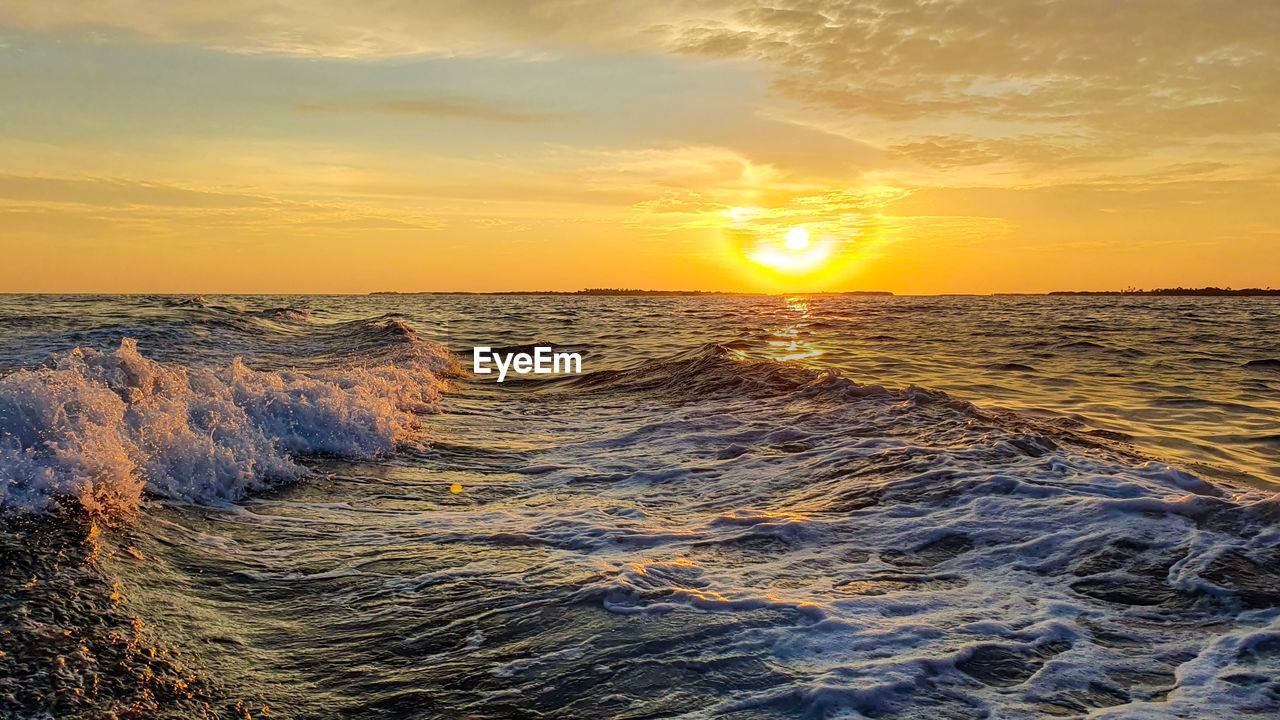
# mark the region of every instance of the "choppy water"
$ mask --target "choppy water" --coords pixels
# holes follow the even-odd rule
[[[547,718],[1108,717],[1276,716],[1280,703],[1280,303],[1266,298],[607,298],[463,296],[120,298],[0,296],[0,549],[6,561],[0,596],[0,712],[17,717],[407,717]],[[537,342],[584,353],[584,376],[477,381],[466,373],[470,346],[518,347]]]

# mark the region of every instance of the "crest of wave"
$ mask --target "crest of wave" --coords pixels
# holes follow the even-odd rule
[[[0,379],[0,506],[10,511],[39,511],[70,498],[94,514],[118,515],[136,509],[145,491],[170,498],[194,502],[236,498],[249,490],[304,474],[291,458],[297,454],[320,453],[359,459],[388,453],[417,434],[419,413],[431,412],[439,401],[440,378],[454,369],[454,362],[442,347],[418,343],[397,363],[314,372],[252,370],[238,360],[224,367],[195,368],[149,360],[138,353],[135,341],[127,339],[111,354],[80,348],[53,356],[48,368],[16,371]]]

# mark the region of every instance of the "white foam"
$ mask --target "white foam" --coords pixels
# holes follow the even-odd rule
[[[37,511],[49,508],[58,498],[73,498],[93,512],[128,512],[139,506],[144,490],[164,497],[195,502],[237,498],[248,490],[299,477],[304,472],[290,459],[298,454],[322,453],[362,459],[387,453],[416,436],[419,413],[433,411],[439,398],[440,376],[453,362],[442,348],[416,342],[401,362],[312,373],[255,371],[238,360],[221,367],[198,368],[149,360],[138,353],[135,341],[127,339],[111,354],[80,348],[54,356],[49,367],[14,372],[0,379],[0,506],[11,511]]]
[[[431,514],[432,532],[453,542],[492,543],[498,536],[556,550],[544,562],[582,580],[575,599],[596,603],[629,622],[700,623],[700,615],[718,615],[707,627],[731,627],[733,614],[745,622],[715,642],[717,657],[768,657],[771,667],[791,677],[773,687],[723,691],[714,705],[689,712],[693,719],[775,706],[814,716],[910,714],[931,702],[955,701],[999,717],[1038,718],[1041,706],[1117,702],[1142,713],[1156,713],[1160,688],[1187,656],[1202,658],[1182,666],[1167,704],[1186,716],[1221,715],[1265,701],[1261,689],[1238,688],[1222,678],[1245,672],[1239,649],[1268,641],[1273,630],[1242,627],[1275,622],[1275,614],[1244,610],[1235,590],[1217,587],[1202,576],[1225,552],[1252,555],[1280,535],[1264,522],[1277,498],[1273,493],[1215,486],[1189,473],[1155,462],[1136,463],[1103,447],[1065,443],[1042,453],[1023,451],[1034,436],[972,421],[972,409],[910,392],[860,397],[841,393],[835,402],[800,391],[780,398],[723,399],[681,406],[633,403],[623,412],[578,403],[539,422],[521,413],[522,430],[571,438],[530,458],[523,484],[532,499],[553,492],[555,500],[497,514]],[[1074,587],[1084,577],[1125,585],[1147,582],[1202,599],[1196,612],[1105,601]],[[993,646],[1023,664],[1027,675],[1003,685],[978,679]],[[929,559],[926,549],[949,538],[960,544]],[[1147,562],[1170,564],[1149,578],[1135,573]],[[1221,627],[1205,628],[1204,615],[1222,620]],[[1108,552],[1119,558],[1108,572]]]

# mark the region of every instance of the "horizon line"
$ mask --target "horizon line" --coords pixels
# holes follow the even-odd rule
[[[1105,290],[1003,291],[973,292],[899,293],[882,290],[848,290],[760,291],[612,288],[585,288],[578,290],[502,290],[480,291],[454,290],[422,290],[406,291],[386,290],[343,292],[262,292],[208,291],[204,292],[152,291],[113,292],[107,291],[0,291],[0,296],[32,295],[37,296],[176,296],[180,297],[219,296],[366,296],[389,295],[562,296],[597,297],[730,296],[753,297],[816,296],[923,297],[943,297],[1092,296],[1096,295],[1109,296],[1131,295],[1148,296],[1280,296],[1280,289],[1267,288],[1223,288],[1212,286],[1185,288],[1180,286],[1172,288]]]

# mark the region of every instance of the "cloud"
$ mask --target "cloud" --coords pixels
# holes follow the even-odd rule
[[[695,215],[718,214],[730,210],[730,206],[720,203],[706,200],[702,194],[688,190],[675,190],[666,192],[662,196],[637,203],[634,207],[647,213],[660,214]]]
[[[438,219],[371,207],[349,200],[305,201],[237,191],[191,189],[173,185],[116,178],[70,177],[0,174],[0,210],[8,219],[5,226],[14,231],[51,229],[77,222],[164,232],[180,228],[222,229],[231,228],[272,233],[282,224],[344,230],[436,230],[445,226]]]
[[[428,98],[424,99],[407,99],[352,103],[328,104],[297,104],[294,109],[307,113],[322,113],[367,112],[403,116],[480,120],[501,123],[521,124],[551,121],[563,116],[555,114],[531,112],[504,107],[492,102],[458,98]]]
[[[941,0],[914,3],[880,0],[822,3],[788,0],[791,12],[748,6],[727,18],[672,28],[672,45],[677,51],[692,54],[756,59],[777,68],[777,90],[801,101],[853,114],[901,122],[944,117],[1084,128],[1093,132],[1168,137],[1271,132],[1280,122],[1280,6],[1268,0],[1136,0],[1102,6],[1070,0]]]
[[[129,207],[142,206],[217,210],[222,209],[257,208],[278,206],[280,201],[265,196],[236,192],[221,192],[189,189],[170,185],[116,178],[58,177],[0,173],[0,200],[15,202],[60,202],[107,207]]]
[[[659,3],[593,3],[576,0],[487,0],[481,3],[467,0],[387,0],[375,3],[352,3],[339,0],[228,0],[214,4],[196,0],[100,0],[91,4],[72,0],[46,0],[37,4],[20,0],[0,0],[0,24],[26,30],[73,33],[146,42],[191,44],[225,51],[351,58],[389,57],[418,54],[536,56],[539,52],[574,47],[612,48],[625,44],[634,48],[638,32],[661,21],[668,8]]]
[[[1059,167],[1063,164],[1116,159],[1133,155],[1135,151],[1119,152],[1098,147],[1096,143],[1082,142],[1080,138],[1063,137],[1050,135],[1025,135],[1001,138],[983,138],[963,135],[943,136],[932,135],[889,147],[890,157],[911,159],[933,168],[950,169],[981,166],[1005,162],[1019,163],[1039,168]]]
[[[884,186],[860,186],[835,189],[809,187],[775,188],[769,196],[757,198],[758,204],[742,205],[734,204],[734,188],[721,188],[716,195],[688,190],[672,190],[637,204],[632,208],[642,213],[637,223],[673,230],[706,227],[721,228],[744,240],[766,237],[779,237],[790,228],[802,225],[816,235],[824,235],[841,244],[847,243],[864,246],[881,240],[879,231],[888,206],[911,195],[908,189]]]
[[[0,24],[23,30],[197,45],[229,51],[368,58],[418,54],[507,56],[531,59],[564,52],[623,53],[638,50],[753,61],[770,70],[778,95],[839,117],[872,119],[902,126],[896,152],[934,167],[965,167],[1003,160],[1036,164],[1078,154],[1115,156],[1114,150],[1147,151],[1200,138],[1266,136],[1272,146],[1280,119],[1280,4],[1270,0],[1139,0],[1102,4],[1072,0],[851,0],[824,2],[809,0],[668,0],[591,3],[580,0],[522,0],[350,3],[327,0],[232,0],[214,5],[193,0],[105,0],[101,2],[0,0]],[[390,101],[365,107],[367,111],[520,123],[549,119],[542,114],[446,98]],[[1042,142],[1042,135],[1086,135],[1081,147]]]

